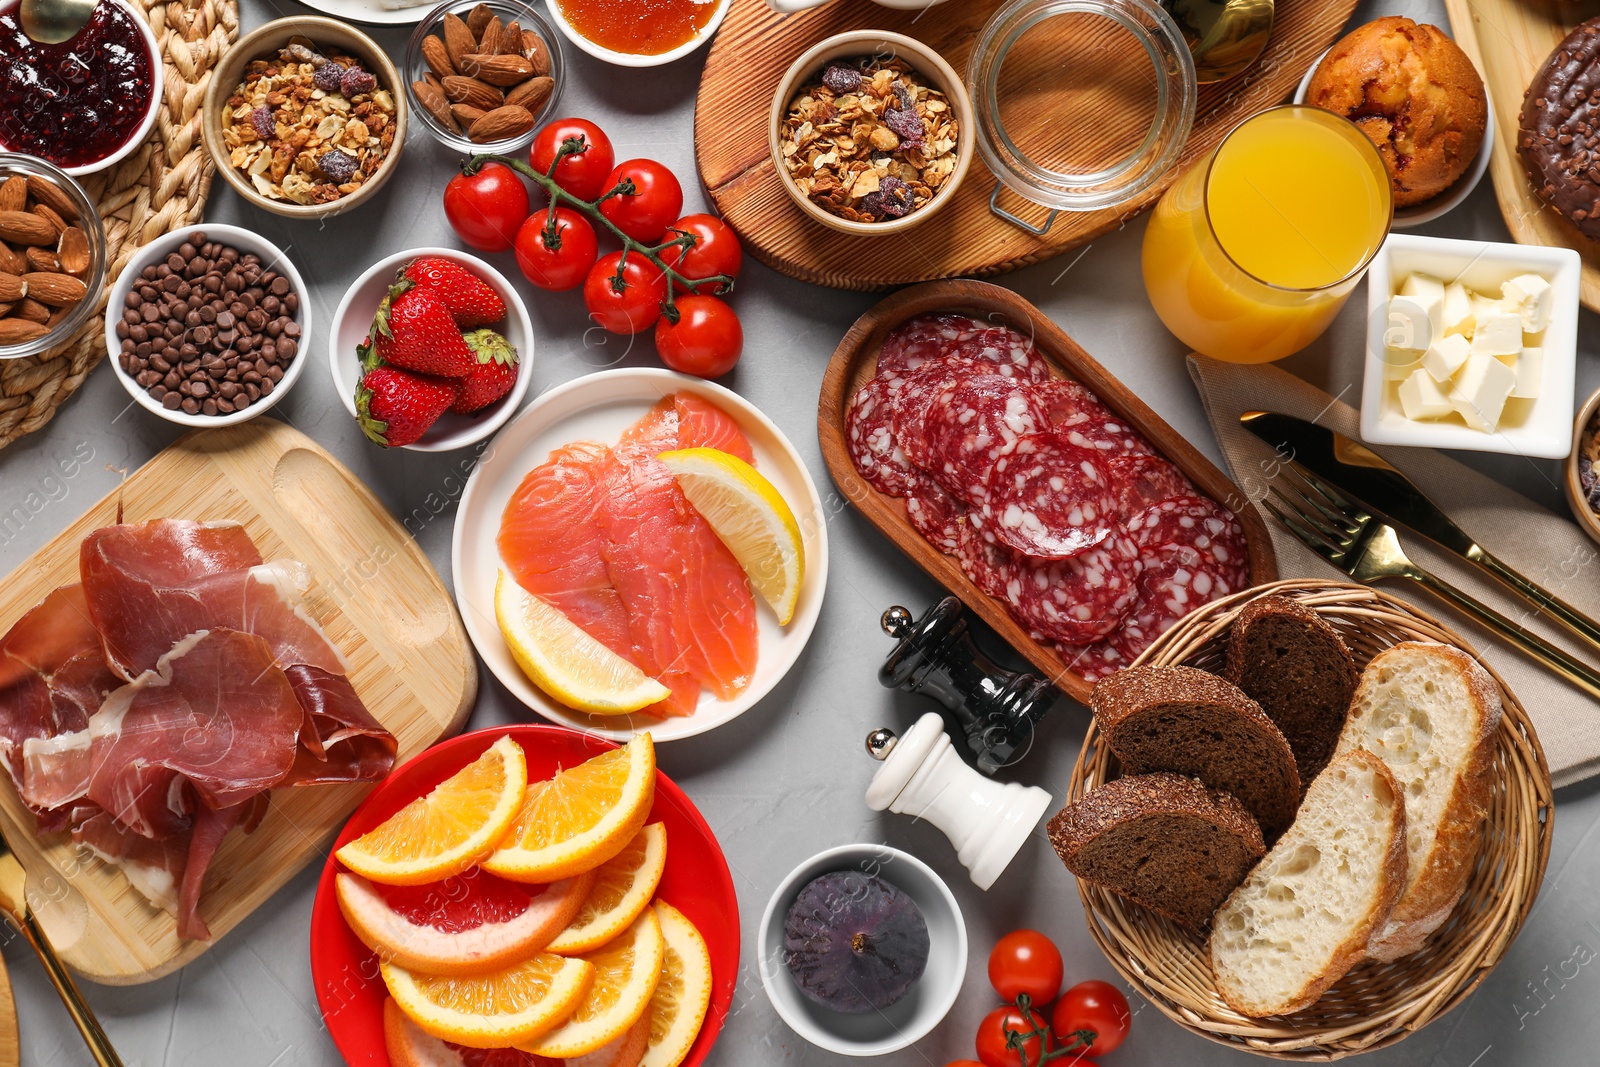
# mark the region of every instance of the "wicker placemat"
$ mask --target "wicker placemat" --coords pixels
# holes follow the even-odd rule
[[[112,169],[82,179],[89,197],[97,203],[107,236],[108,288],[137,247],[177,228],[191,225],[200,220],[214,171],[200,138],[200,110],[212,70],[239,33],[237,0],[127,0],[150,23],[164,55],[165,97],[156,127],[144,145]],[[90,318],[69,342],[40,356],[0,362],[0,448],[42,427],[76,390],[105,353],[103,317],[98,314]],[[106,293],[100,293],[98,310],[103,311]]]

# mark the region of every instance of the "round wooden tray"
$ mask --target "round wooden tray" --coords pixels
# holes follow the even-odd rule
[[[1124,898],[1080,880],[1078,886],[1091,935],[1119,973],[1164,1014],[1188,1030],[1220,1044],[1282,1060],[1327,1061],[1395,1044],[1460,1004],[1500,961],[1526,920],[1542,882],[1552,842],[1553,794],[1545,755],[1525,710],[1491,665],[1454,631],[1397,599],[1364,587],[1319,580],[1293,580],[1257,587],[1200,608],[1151,645],[1138,662],[1221,670],[1232,620],[1245,603],[1265,593],[1291,597],[1315,609],[1344,639],[1361,668],[1380,651],[1407,639],[1452,644],[1477,658],[1500,686],[1504,712],[1498,732],[1493,791],[1481,850],[1466,890],[1450,917],[1418,953],[1387,963],[1367,962],[1350,971],[1310,1008],[1285,1016],[1254,1020],[1229,1009],[1215,989],[1206,939]],[[1069,802],[1118,774],[1114,756],[1091,721],[1070,785]]]

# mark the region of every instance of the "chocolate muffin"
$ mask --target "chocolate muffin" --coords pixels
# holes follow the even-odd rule
[[[1391,179],[1396,208],[1422,203],[1448,189],[1469,168],[1481,145],[1487,123],[1488,103],[1482,79],[1462,50],[1439,28],[1402,17],[1384,17],[1357,28],[1335,44],[1317,66],[1307,90],[1306,102],[1352,119],[1378,148]]]
[[[1520,116],[1518,150],[1538,195],[1587,236],[1600,239],[1600,111],[1600,17],[1579,25],[1552,52],[1527,88]]]

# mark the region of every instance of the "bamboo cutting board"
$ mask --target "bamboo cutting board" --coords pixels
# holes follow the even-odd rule
[[[1526,88],[1553,49],[1579,23],[1600,14],[1600,3],[1569,0],[1444,0],[1454,38],[1483,74],[1491,106],[1495,109],[1495,133],[1490,169],[1501,212],[1514,239],[1519,243],[1576,249],[1582,255],[1581,301],[1586,307],[1600,312],[1600,243],[1586,237],[1537,196],[1516,149],[1521,109]]]
[[[3,958],[0,958],[0,1067],[20,1067],[20,1048],[14,999],[10,981]]]
[[[738,232],[746,250],[772,268],[801,280],[840,288],[870,290],[959,275],[989,276],[1047,259],[1116,227],[1146,206],[1195,158],[1207,151],[1243,118],[1283,101],[1347,21],[1357,0],[1280,0],[1269,46],[1257,64],[1235,79],[1200,88],[1194,129],[1183,157],[1159,187],[1124,207],[1087,213],[1061,213],[1046,236],[1033,235],[991,214],[988,201],[996,180],[976,155],[964,182],[937,218],[902,234],[859,238],[835,231],[809,219],[784,191],[768,151],[768,121],[771,98],[788,66],[809,46],[838,32],[868,28],[903,33],[933,46],[962,74],[977,33],[1000,4],[995,0],[952,1],[926,10],[893,10],[865,0],[838,0],[787,18],[770,10],[765,0],[736,0],[711,47],[696,100],[695,151],[702,181],[720,213]],[[1000,204],[1031,222],[1042,222],[1047,211],[1003,190]],[[1026,106],[1045,109],[1060,102],[1034,92]],[[1131,146],[1122,142],[1112,155],[1093,160],[1102,165],[1122,157]],[[1020,96],[1033,84],[1020,74],[1016,85]],[[1096,91],[1091,84],[1079,90],[1088,98]]]
[[[476,663],[451,597],[414,540],[363,484],[310,438],[265,415],[235,427],[197,431],[170,445],[0,583],[0,633],[53,589],[78,580],[79,545],[89,532],[117,521],[119,502],[126,522],[163,518],[241,521],[266,559],[291,557],[308,564],[314,579],[306,606],[353,668],[349,678],[368,708],[399,740],[398,764],[462,726],[477,693]],[[67,965],[92,981],[130,985],[159,978],[200,956],[212,943],[180,940],[172,917],[148,904],[116,869],[75,848],[66,834],[36,838],[30,816],[7,776],[0,790],[0,822],[25,870],[41,921]],[[311,786],[275,792],[266,818],[253,834],[229,833],[207,874],[200,909],[216,939],[222,937],[309,862],[315,861],[371,785]]]

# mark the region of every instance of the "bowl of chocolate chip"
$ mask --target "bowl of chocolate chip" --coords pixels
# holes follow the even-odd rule
[[[142,247],[125,267],[107,295],[106,341],[116,375],[137,405],[169,421],[192,427],[218,427],[245,421],[279,403],[299,378],[307,361],[303,349],[311,330],[311,310],[302,276],[284,252],[255,233],[239,227],[212,224],[200,229],[175,231]]]

